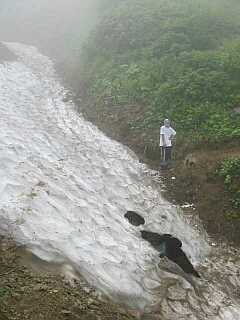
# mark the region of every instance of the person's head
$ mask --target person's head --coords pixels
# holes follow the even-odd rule
[[[169,119],[165,119],[164,122],[164,126],[169,127],[170,127],[171,122],[170,121]]]

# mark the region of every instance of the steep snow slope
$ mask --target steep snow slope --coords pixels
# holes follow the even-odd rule
[[[211,261],[204,262],[204,258],[210,250],[203,234],[198,233],[184,218],[178,208],[165,201],[147,174],[148,170],[122,145],[108,138],[95,127],[76,114],[72,102],[65,102],[66,92],[57,79],[51,61],[39,53],[35,48],[18,44],[8,44],[9,48],[19,57],[19,61],[0,65],[0,198],[0,229],[2,233],[10,234],[19,242],[25,244],[31,251],[42,259],[50,262],[69,263],[86,277],[89,282],[114,299],[130,307],[142,310],[156,304],[161,311],[163,319],[190,319],[220,319],[237,319],[238,313],[235,309],[235,296],[225,304],[228,293],[224,293],[224,285],[211,283],[207,288],[201,284],[196,287],[203,296],[203,300],[196,296],[190,285],[181,277],[180,271],[168,261],[160,260],[157,253],[140,237],[140,228],[133,227],[123,218],[127,210],[136,210],[146,219],[146,229],[157,232],[174,234],[182,240],[184,249],[194,263],[204,264],[211,281],[213,267],[208,271]],[[222,268],[220,264],[215,274]],[[180,275],[173,274],[171,270]]]

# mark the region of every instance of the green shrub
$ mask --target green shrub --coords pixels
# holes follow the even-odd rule
[[[219,175],[220,176],[224,178],[224,183],[229,190],[232,190],[234,181],[237,180],[238,180],[240,187],[240,157],[238,158],[232,158],[226,159],[221,163],[220,168],[218,171]]]
[[[10,290],[8,287],[0,287],[0,299],[5,298],[8,294],[9,296]]]
[[[130,119],[135,128],[140,128],[146,132],[159,127],[159,122],[166,117],[172,118],[179,135],[187,136],[195,142],[222,142],[240,138],[240,115],[234,113],[234,108],[240,105],[240,25],[239,21],[240,9],[240,4],[233,0],[229,0],[227,5],[225,0],[181,0],[148,0],[115,0],[115,5],[110,7],[96,30],[92,34],[85,46],[82,59],[86,87],[85,96],[93,98],[97,101],[112,98],[115,104],[127,106],[138,104],[144,107],[145,114],[141,120]],[[99,112],[101,112],[101,105],[97,103]]]
[[[223,178],[224,185],[226,190],[229,194],[231,199],[230,201],[233,209],[235,209],[239,212],[236,213],[235,211],[234,215],[237,215],[240,219],[240,157],[235,157],[237,158],[232,158],[226,159],[221,163],[219,168],[218,171],[218,175]]]

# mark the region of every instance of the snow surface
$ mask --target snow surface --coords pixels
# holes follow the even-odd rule
[[[173,299],[169,310],[160,299],[165,299],[173,285],[180,286],[179,292],[184,295],[189,291],[189,286],[181,277],[171,272],[171,263],[160,260],[157,253],[140,237],[141,226],[137,228],[130,225],[124,216],[127,210],[135,210],[146,219],[145,229],[161,233],[170,233],[181,239],[185,251],[195,264],[202,264],[210,250],[204,234],[199,234],[184,218],[180,210],[166,201],[146,173],[148,169],[139,163],[135,156],[125,147],[107,137],[95,127],[77,114],[71,101],[66,102],[66,91],[56,77],[52,62],[38,52],[35,48],[16,43],[7,45],[20,59],[15,62],[10,62],[0,65],[0,198],[0,231],[5,234],[12,235],[16,241],[26,245],[32,252],[45,261],[71,265],[91,283],[113,299],[130,307],[142,310],[161,301],[163,319],[171,319],[171,312],[179,319],[206,319],[211,310],[211,319],[237,319],[235,306],[221,310],[224,317],[214,311],[226,297],[222,292],[214,307],[208,305],[208,311],[193,309],[199,299],[188,298],[189,307],[186,316],[181,300]],[[191,307],[190,299],[195,301]]]

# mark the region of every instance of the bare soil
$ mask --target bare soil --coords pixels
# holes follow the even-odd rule
[[[190,157],[194,162],[190,165],[186,163],[186,159],[182,161],[180,160],[176,161],[174,168],[170,171],[165,172],[164,176],[168,191],[166,194],[167,198],[171,200],[174,199],[178,204],[183,205],[187,203],[193,204],[196,209],[196,214],[198,214],[210,236],[217,240],[226,241],[236,246],[240,246],[240,219],[230,217],[233,210],[230,200],[229,193],[225,190],[223,182],[215,173],[220,162],[227,157],[233,157],[240,156],[240,148],[236,147],[231,149],[225,148],[221,148],[221,150],[199,150],[192,153]],[[176,177],[173,181],[172,177]]]
[[[123,309],[106,300],[100,299],[94,289],[89,287],[82,278],[73,286],[60,275],[49,272],[38,272],[29,267],[24,266],[21,262],[21,258],[18,254],[19,250],[15,243],[2,238],[0,241],[0,320],[90,320],[129,320],[134,318]]]

